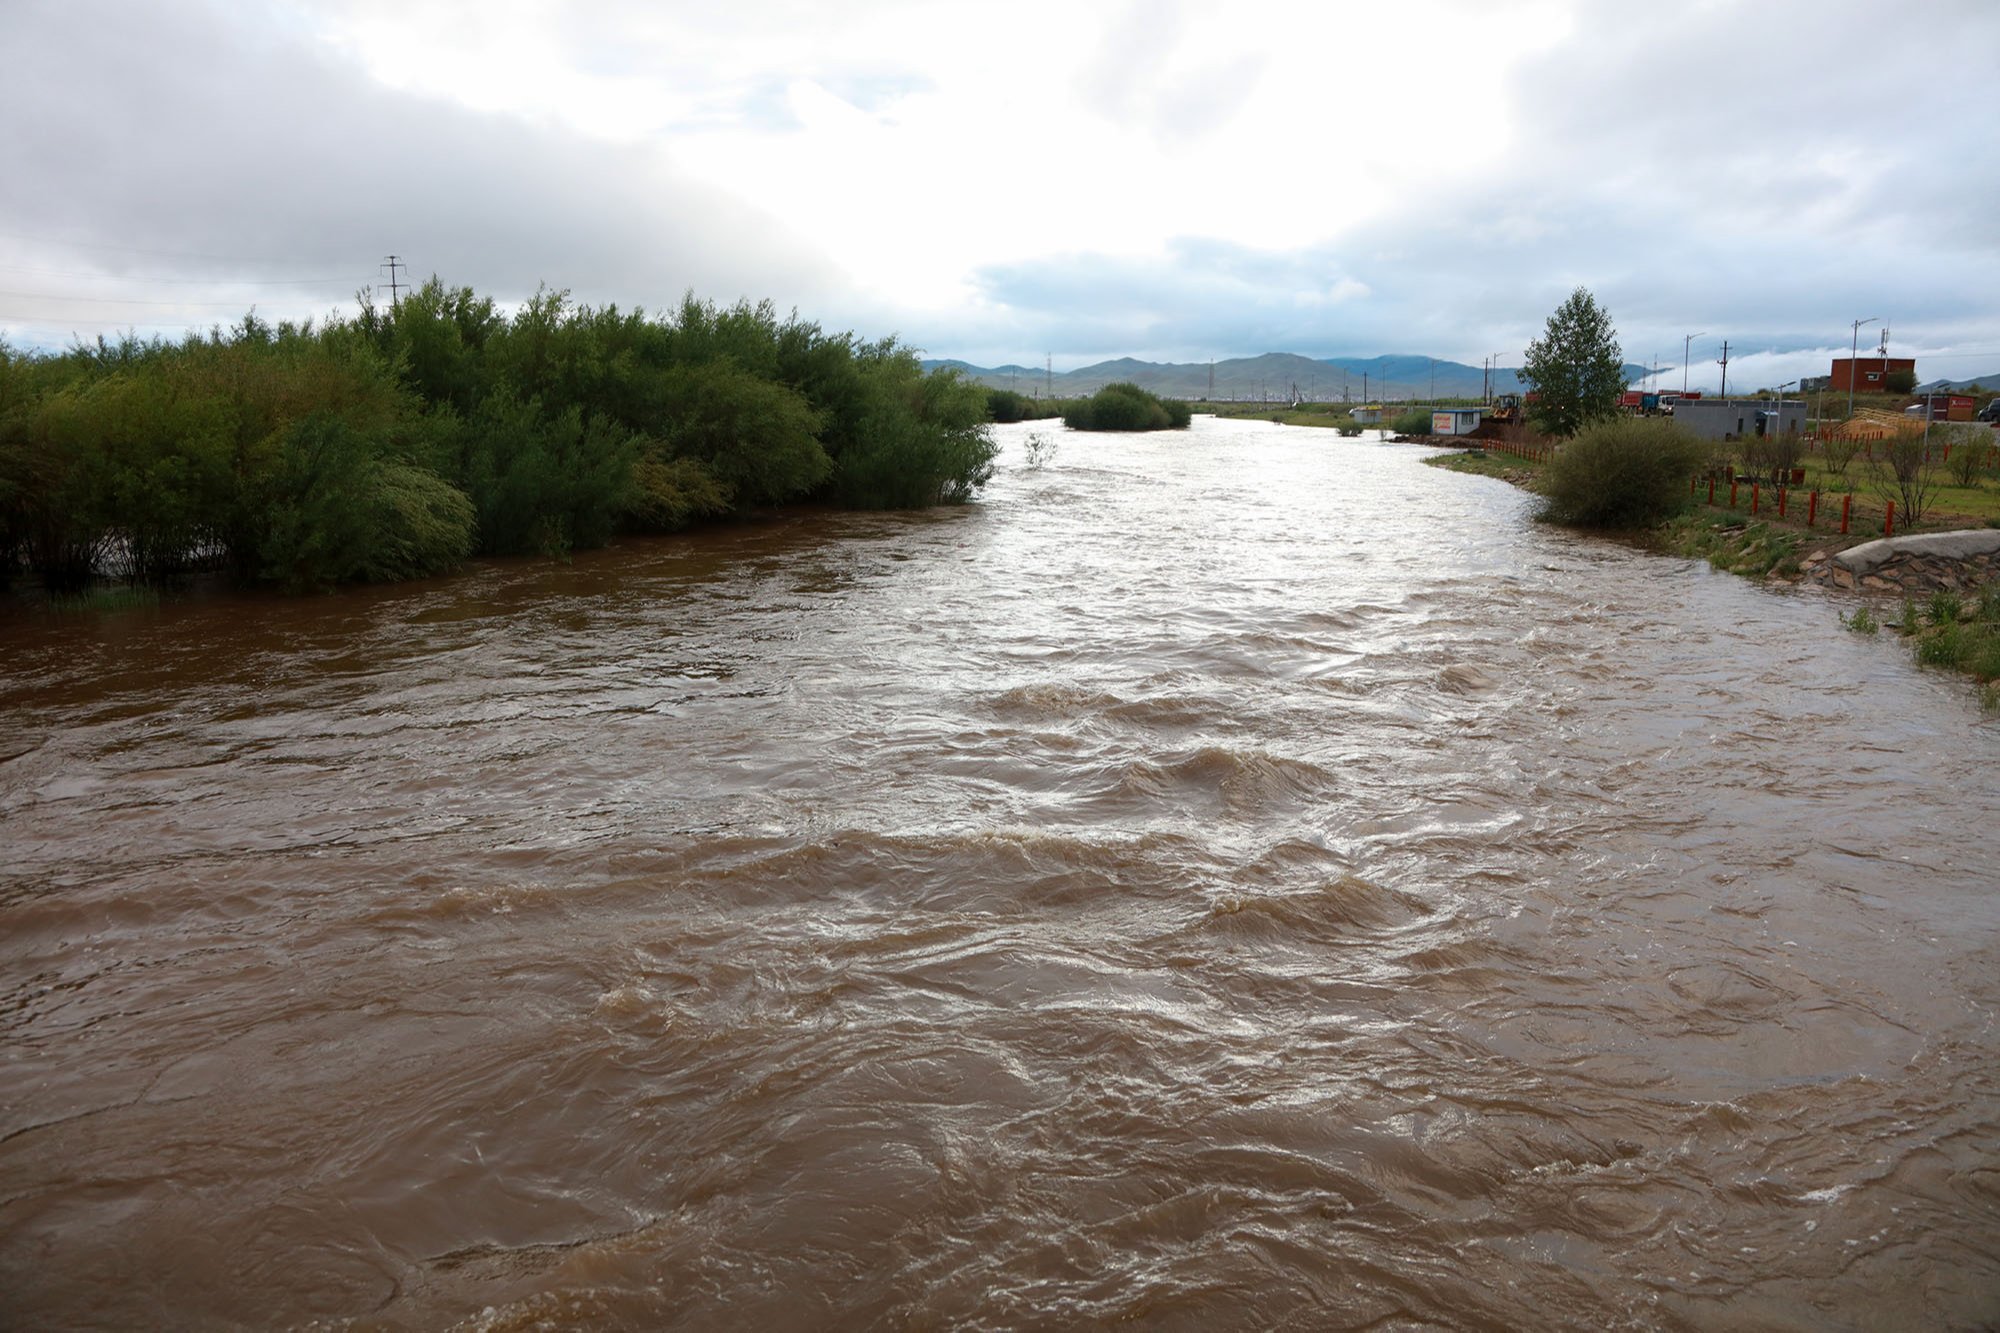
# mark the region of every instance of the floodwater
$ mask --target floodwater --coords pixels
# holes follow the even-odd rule
[[[206,600],[61,623],[15,613],[0,631],[0,1320],[9,1328],[1044,1328],[1969,1328],[2000,1318],[2000,732],[1962,679],[1920,671],[1897,644],[1844,631],[1834,601],[1535,526],[1517,490],[1420,466],[1419,448],[1205,417],[1187,434],[1116,438],[1007,427],[1000,475],[978,506],[912,515],[817,514],[550,562],[487,563],[453,579],[304,600]],[[1026,466],[1030,430],[1055,442],[1045,466]]]

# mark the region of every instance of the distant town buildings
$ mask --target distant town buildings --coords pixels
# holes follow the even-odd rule
[[[1805,431],[1807,422],[1807,404],[1803,401],[1778,401],[1754,399],[1683,399],[1674,407],[1674,422],[1693,434],[1704,439],[1739,439]]]

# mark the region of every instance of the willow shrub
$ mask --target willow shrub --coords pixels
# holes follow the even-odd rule
[[[700,519],[728,514],[731,510],[730,489],[719,481],[696,459],[669,457],[657,441],[648,441],[634,468],[624,516],[626,527],[637,532],[666,533],[682,530]]]
[[[1042,419],[1062,415],[1059,407],[1052,399],[1048,402],[1008,389],[990,388],[986,390],[988,419],[997,423],[1009,423]]]
[[[839,455],[831,489],[843,505],[856,508],[912,508],[965,502],[991,478],[998,448],[986,428],[986,397],[979,387],[949,370],[925,373],[914,355],[898,350],[860,360],[863,405],[856,434]]]
[[[672,456],[699,462],[708,475],[721,484],[729,501],[739,508],[777,505],[804,497],[826,480],[834,464],[816,437],[821,421],[804,396],[796,390],[752,374],[727,358],[704,364],[676,367],[662,377],[662,432]]]
[[[1414,409],[1398,416],[1390,424],[1390,431],[1400,435],[1422,436],[1431,434],[1432,422],[1432,413],[1427,409]]]
[[[477,548],[482,554],[559,554],[604,545],[629,507],[634,465],[639,457],[639,439],[602,416],[585,423],[578,408],[555,414],[544,413],[538,400],[520,400],[504,390],[490,393],[464,425],[463,476],[457,480],[470,497],[478,517]]]
[[[1072,402],[1064,415],[1064,422],[1073,429],[1097,431],[1147,431],[1185,428],[1191,420],[1191,408],[1185,402],[1163,399],[1129,382],[1108,384],[1088,398]]]
[[[258,575],[294,591],[323,589],[354,581],[391,581],[450,571],[470,553],[475,519],[472,505],[466,496],[425,469],[382,456],[381,444],[335,418],[319,415],[296,424],[285,434],[262,508],[266,520],[256,551]]]
[[[1634,528],[1654,525],[1682,511],[1690,503],[1690,478],[1708,464],[1709,446],[1667,420],[1627,418],[1606,420],[1586,427],[1560,448],[1545,469],[1540,485],[1545,498],[1543,519],[1575,526],[1606,528]]]

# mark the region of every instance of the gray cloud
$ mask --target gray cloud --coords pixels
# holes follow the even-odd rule
[[[1843,346],[1850,319],[1878,314],[1927,347],[2000,348],[2000,143],[1977,71],[1953,65],[2000,52],[2000,11],[1987,3],[1930,4],[1906,35],[1884,37],[1879,5],[1721,2],[1653,14],[1620,4],[1584,4],[1571,35],[1507,74],[1411,82],[1409,97],[1464,107],[1461,136],[1407,147],[1436,168],[1365,226],[1339,226],[1345,191],[1376,188],[1342,174],[1343,141],[1398,142],[1399,104],[1330,101],[1323,123],[1237,126],[1254,143],[1307,144],[1270,175],[1159,182],[1163,218],[1180,191],[1236,191],[1251,210],[1264,190],[1326,208],[1327,237],[1290,251],[1258,250],[1223,236],[1183,235],[1156,258],[1056,253],[974,270],[979,299],[962,311],[911,313],[854,287],[809,233],[824,209],[866,210],[867,197],[797,200],[798,231],[675,169],[665,144],[624,145],[387,88],[261,9],[19,0],[0,9],[15,105],[34,108],[33,121],[0,139],[0,238],[11,288],[55,291],[60,273],[95,272],[123,281],[64,286],[71,294],[202,295],[213,307],[86,305],[0,297],[0,326],[90,330],[94,319],[225,321],[254,300],[268,313],[304,313],[345,300],[386,252],[507,301],[546,281],[594,302],[670,304],[688,287],[715,299],[770,296],[832,326],[901,334],[934,353],[988,362],[1135,355],[1192,359],[1286,349],[1313,355],[1422,351],[1469,361],[1520,349],[1571,287],[1587,285],[1610,307],[1633,359],[1667,353],[1696,328],[1757,354]],[[1261,70],[1220,64],[1202,40],[1213,14],[1189,4],[1138,9],[1103,33],[1091,105],[1169,147],[1203,138],[1245,106]],[[594,8],[566,28],[551,61],[670,82],[689,77],[666,18],[628,50],[619,45],[629,15]],[[721,82],[692,89],[693,123],[790,124],[783,70],[748,60]],[[1064,207],[1063,198],[1009,187],[989,144],[970,144],[963,160],[922,166],[969,209]],[[916,70],[885,49],[878,62],[820,70],[826,85],[861,106],[950,82],[948,70]],[[346,275],[353,283],[298,289],[236,285],[240,278]],[[715,40],[735,43],[782,17],[718,17]],[[146,287],[168,277],[213,280],[214,287]]]
[[[353,68],[272,30],[233,24],[207,8],[43,3],[7,6],[0,21],[0,44],[35,58],[16,62],[11,88],[18,103],[40,108],[33,131],[0,137],[0,174],[15,184],[0,197],[0,234],[16,267],[73,271],[83,264],[108,274],[213,276],[221,288],[243,273],[374,272],[378,257],[393,250],[425,272],[510,300],[545,282],[594,301],[666,305],[690,288],[719,300],[776,293],[809,305],[839,288],[833,270],[799,237],[719,192],[685,179],[654,149],[611,145],[515,118],[483,114],[384,88]],[[265,291],[264,307],[343,301],[352,291],[285,293]],[[57,304],[48,323],[104,310]],[[171,259],[165,252],[223,260]],[[29,273],[0,286],[38,281]]]

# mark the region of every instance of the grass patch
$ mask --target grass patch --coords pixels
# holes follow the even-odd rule
[[[1762,522],[1752,522],[1704,508],[1669,521],[1658,530],[1663,549],[1673,554],[1703,559],[1719,570],[1758,579],[1775,573],[1788,577],[1798,573],[1807,535],[1802,531]]]
[[[96,585],[78,593],[51,595],[48,600],[49,608],[59,614],[96,614],[154,608],[160,606],[161,596],[157,589],[141,586],[113,585]]]
[[[1518,479],[1523,472],[1531,470],[1535,465],[1509,455],[1488,452],[1483,450],[1467,450],[1436,455],[1423,460],[1427,465],[1465,474],[1480,475],[1513,480]]]

